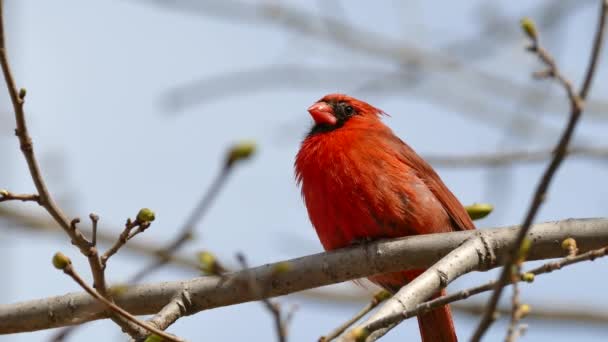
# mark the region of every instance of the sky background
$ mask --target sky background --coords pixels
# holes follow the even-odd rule
[[[301,140],[312,124],[306,108],[328,92],[345,92],[370,102],[391,115],[383,120],[422,156],[448,156],[552,147],[569,113],[561,88],[529,77],[538,67],[535,58],[524,50],[525,41],[517,22],[523,15],[541,16],[545,1],[486,3],[482,1],[451,2],[399,1],[246,1],[239,7],[245,14],[254,5],[279,4],[299,11],[321,34],[314,36],[294,30],[287,20],[249,20],[250,15],[231,15],[222,1],[206,1],[178,10],[161,4],[197,1],[78,1],[6,0],[9,51],[18,85],[27,88],[27,119],[48,185],[69,215],[85,218],[93,211],[101,217],[100,229],[119,234],[122,223],[143,207],[153,208],[158,216],[151,229],[136,238],[156,247],[171,238],[219,170],[228,145],[243,139],[254,139],[260,148],[254,159],[237,167],[197,231],[197,239],[182,251],[186,257],[206,248],[231,265],[237,252],[244,252],[252,266],[322,251],[293,179],[293,161]],[[0,284],[0,303],[10,303],[80,291],[79,286],[50,265],[51,256],[59,249],[72,258],[79,273],[89,275],[86,261],[62,234],[37,233],[14,224],[0,221],[0,254],[4,279]],[[463,203],[488,202],[497,207],[489,218],[477,222],[478,228],[520,224],[545,162],[501,168],[437,168],[442,178]],[[562,166],[536,221],[607,216],[607,161],[572,159]],[[533,307],[584,308],[603,312],[608,305],[605,287],[606,260],[598,260],[538,278],[532,285],[522,285],[522,300]],[[260,303],[249,303],[206,311],[180,320],[168,330],[192,341],[241,340],[252,336],[261,341],[275,340],[271,317]],[[543,44],[555,54],[562,71],[578,85],[585,69],[597,17],[597,1],[562,1],[567,12],[543,36]],[[294,295],[277,299],[284,307],[299,306],[288,331],[291,341],[313,341],[347,319],[365,302],[346,304]],[[14,124],[3,86],[0,92],[0,187],[19,193],[33,192],[34,188],[13,134]],[[323,16],[338,20],[392,42],[409,53],[412,46],[428,56],[407,64],[338,44]],[[574,142],[579,145],[608,146],[607,52],[603,54],[590,97],[593,110],[583,117]],[[530,327],[521,341],[604,341],[608,328],[590,324],[523,320]],[[119,284],[151,260],[122,251],[108,262],[108,282]],[[111,321],[96,321],[77,330],[70,341],[125,340]],[[391,332],[384,341],[418,340],[417,321],[410,320]],[[466,340],[474,330],[479,318],[455,311],[455,322],[460,339]],[[469,274],[449,286],[448,293],[495,278],[495,272]],[[147,278],[146,282],[187,279],[197,274],[167,267]],[[0,341],[46,341],[55,331],[0,336]],[[502,341],[507,327],[504,318],[493,325],[485,340]],[[9,207],[44,216],[40,208],[28,203],[11,203]],[[330,290],[365,293],[348,283]]]

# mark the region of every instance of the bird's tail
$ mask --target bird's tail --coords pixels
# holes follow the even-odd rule
[[[457,342],[457,339],[453,322],[449,306],[447,305],[422,314],[418,316],[418,322],[422,340],[422,342]],[[443,290],[440,295],[445,295],[445,290]]]

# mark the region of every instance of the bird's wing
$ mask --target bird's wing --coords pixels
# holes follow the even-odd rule
[[[431,166],[423,159],[408,145],[395,135],[391,133],[392,138],[390,140],[392,144],[400,154],[403,160],[410,168],[414,170],[418,177],[425,183],[447,212],[454,225],[455,230],[466,230],[475,229],[473,222],[465,209],[459,201],[443,182]]]

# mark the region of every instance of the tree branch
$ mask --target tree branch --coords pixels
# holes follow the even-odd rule
[[[590,59],[581,89],[577,94],[574,90],[571,82],[562,75],[551,55],[539,45],[538,34],[531,22],[521,24],[532,42],[529,50],[537,55],[547,68],[540,76],[555,78],[564,87],[570,101],[570,117],[557,145],[555,151],[554,156],[540,180],[516,241],[507,255],[495,289],[490,299],[486,310],[472,338],[472,342],[479,342],[493,321],[494,314],[504,286],[509,280],[512,270],[512,266],[516,264],[518,254],[526,236],[546,195],[554,175],[566,156],[570,141],[584,108],[584,101],[589,91],[594,75],[602,46],[606,17],[608,10],[608,0],[601,0],[597,28]]]
[[[465,83],[476,88],[469,92],[476,94],[489,92],[500,98],[516,96],[520,93],[535,94],[539,97],[545,96],[541,91],[529,86],[525,86],[506,78],[477,69],[470,68],[452,53],[436,52],[389,38],[383,35],[354,26],[330,16],[320,16],[315,13],[290,6],[280,2],[262,3],[254,3],[232,0],[195,1],[191,0],[157,1],[131,0],[149,6],[154,6],[192,15],[210,16],[234,20],[240,23],[252,22],[272,25],[325,42],[392,63],[405,71],[419,71],[426,75],[438,73],[451,76],[461,84]],[[598,102],[589,105],[593,107],[593,118],[606,119],[606,103]],[[334,34],[328,34],[327,27],[331,27]],[[485,120],[493,112],[484,113]],[[545,11],[537,11],[543,15]],[[475,44],[479,41],[476,36]]]
[[[496,255],[490,247],[492,243],[482,233],[477,236],[473,236],[425,271],[420,275],[403,287],[378,310],[359,327],[371,335],[367,340],[374,341],[382,336],[402,320],[400,313],[404,311],[410,310],[444,288],[455,279],[474,270],[485,270],[491,268],[496,262]]]
[[[268,290],[263,297],[272,297],[377,274],[408,269],[427,268],[471,237],[482,235],[495,255],[505,254],[514,243],[519,227],[501,228],[415,236],[376,242],[332,252],[317,254],[231,273],[222,277],[210,276],[181,281],[132,286],[114,297],[115,303],[134,315],[155,314],[187,287],[193,302],[185,315],[190,315],[202,310],[262,299],[249,286],[249,276],[254,277],[260,286]],[[71,293],[66,295],[13,304],[0,305],[0,334],[46,329],[75,324],[109,317],[87,293]],[[583,219],[558,221],[534,225],[527,236],[535,244],[526,260],[535,260],[559,257],[564,254],[560,242],[569,236],[575,239],[582,253],[608,245],[608,218],[602,219]],[[277,267],[283,267],[289,265],[286,272],[276,272]]]
[[[0,189],[0,202],[15,200],[26,202],[27,201],[31,201],[40,203],[40,199],[38,195],[34,194],[16,194],[8,191],[4,189]]]
[[[87,257],[93,279],[93,285],[97,292],[104,297],[109,298],[106,287],[105,276],[96,246],[91,244],[76,226],[79,221],[78,217],[70,220],[53,199],[47,187],[34,152],[32,139],[29,133],[25,117],[24,107],[26,92],[24,88],[18,89],[10,67],[6,46],[4,24],[4,2],[0,0],[0,63],[8,91],[13,107],[16,124],[15,134],[18,139],[22,153],[27,163],[31,177],[37,190],[37,201],[56,221],[70,238],[73,245],[77,247],[83,255]],[[131,336],[142,335],[146,331],[117,315],[113,315],[112,320]]]
[[[165,332],[157,328],[139,320],[128,312],[113,303],[100,294],[86,283],[75,270],[70,260],[61,254],[59,257],[64,259],[59,261],[64,263],[64,265],[57,265],[55,266],[63,270],[63,272],[69,276],[90,295],[98,301],[109,308],[113,312],[144,329],[161,337],[165,340],[173,342],[183,342],[183,340]]]
[[[551,149],[540,149],[542,150],[501,152],[495,153],[483,153],[457,156],[449,155],[442,156],[440,155],[425,155],[425,160],[435,166],[440,167],[464,168],[471,167],[492,167],[507,166],[519,163],[531,163],[542,162],[551,158],[554,153]],[[601,160],[608,160],[608,147],[580,146],[576,147],[572,147],[567,150],[567,155],[571,158],[575,157],[580,159]]]

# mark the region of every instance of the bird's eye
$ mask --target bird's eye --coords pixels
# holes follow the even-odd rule
[[[349,115],[353,114],[354,110],[351,106],[346,106],[344,109],[345,113],[348,115]]]

